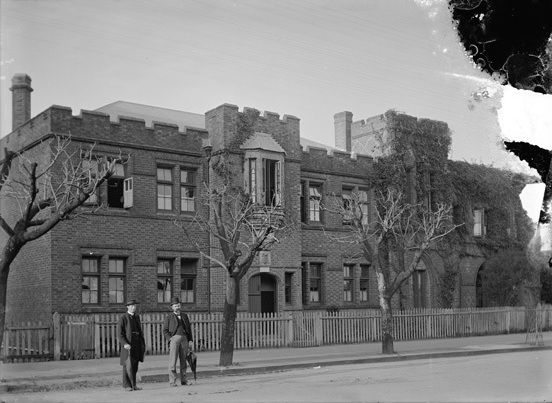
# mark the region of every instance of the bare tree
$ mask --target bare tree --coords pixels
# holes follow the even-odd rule
[[[340,242],[358,245],[364,258],[373,266],[376,272],[379,302],[382,318],[382,353],[387,354],[394,353],[392,299],[395,294],[415,271],[425,251],[436,242],[456,228],[452,223],[451,205],[437,204],[434,209],[427,209],[420,205],[413,205],[406,202],[401,192],[390,188],[384,193],[380,193],[376,198],[375,220],[370,220],[366,206],[366,200],[362,200],[359,193],[354,193],[343,203],[336,198],[325,209],[341,215],[348,230],[342,235],[327,234],[331,239]]]
[[[7,286],[11,265],[23,246],[47,233],[61,221],[75,217],[79,206],[83,205],[96,190],[98,186],[112,175],[115,163],[120,159],[97,159],[93,154],[93,145],[87,150],[79,149],[74,151],[69,138],[57,137],[51,141],[43,143],[34,149],[46,150],[46,153],[31,157],[29,152],[16,153],[5,149],[0,171],[0,195],[3,205],[11,210],[4,217],[0,211],[0,226],[7,235],[5,244],[1,246],[0,259],[0,345],[4,334]]]
[[[265,206],[254,203],[241,187],[233,186],[226,183],[210,189],[205,185],[204,197],[198,199],[199,208],[193,221],[201,230],[217,240],[220,249],[212,247],[210,253],[199,245],[191,229],[190,223],[180,221],[176,223],[183,230],[190,242],[194,244],[200,254],[225,270],[226,274],[226,285],[219,366],[230,366],[233,360],[235,324],[239,294],[240,281],[251,267],[255,257],[260,251],[269,250],[292,226],[286,222],[281,206],[272,205]],[[208,209],[209,214],[205,214],[200,208]]]

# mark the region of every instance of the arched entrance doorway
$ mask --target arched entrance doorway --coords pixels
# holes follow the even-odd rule
[[[253,313],[271,313],[276,311],[276,281],[275,277],[267,273],[260,273],[249,278],[248,293],[249,311]]]

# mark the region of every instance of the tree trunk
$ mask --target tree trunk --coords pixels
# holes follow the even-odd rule
[[[11,264],[19,252],[23,245],[19,245],[15,242],[14,237],[10,237],[1,252],[0,259],[0,346],[2,345],[5,326],[6,308],[7,286],[8,278]]]
[[[219,361],[219,366],[228,366],[232,365],[233,359],[234,344],[235,324],[237,309],[237,301],[239,282],[237,278],[227,275],[226,296],[223,317],[223,321],[221,341],[221,349]]]
[[[0,346],[2,345],[4,333],[5,326],[6,306],[7,282],[9,270],[9,267],[5,268],[2,266],[0,274]]]
[[[376,270],[376,274],[378,289],[381,317],[382,341],[382,354],[394,354],[393,339],[393,322],[391,300],[388,290],[388,286],[385,275],[379,267]]]
[[[378,246],[377,253],[378,264],[376,267],[376,274],[380,307],[381,315],[382,343],[382,354],[394,354],[393,339],[393,321],[391,300],[393,293],[389,288],[390,286],[390,277],[391,269],[389,261],[389,257],[388,240],[383,239]]]
[[[380,298],[380,305],[382,317],[382,325],[381,323],[382,331],[382,354],[394,354],[393,337],[393,318],[391,304],[391,298],[383,297],[385,298]]]

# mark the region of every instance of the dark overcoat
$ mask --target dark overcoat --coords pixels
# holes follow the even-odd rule
[[[129,351],[122,347],[126,344],[131,345],[130,353],[131,357],[137,359],[142,363],[144,359],[145,349],[145,341],[139,316],[134,313],[136,325],[135,331],[139,332],[139,339],[133,343],[132,336],[131,318],[129,313],[127,312],[120,317],[117,330],[118,338],[121,345],[120,360],[120,364],[124,365],[129,356]]]

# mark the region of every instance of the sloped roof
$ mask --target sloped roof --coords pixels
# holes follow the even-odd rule
[[[239,148],[246,149],[259,149],[281,153],[285,153],[284,149],[276,142],[270,134],[261,132],[256,132],[246,140]]]
[[[201,114],[147,105],[124,101],[117,101],[96,109],[96,111],[102,112],[108,114],[112,121],[118,121],[118,116],[126,116],[144,120],[148,126],[151,126],[153,121],[174,124],[178,126],[180,131],[184,131],[185,126],[206,129],[205,120],[205,116]],[[312,147],[333,150],[344,151],[334,147],[317,142],[306,138],[300,137],[300,143],[303,148]],[[248,149],[270,147],[268,144],[262,144],[262,139],[253,140],[249,139],[242,146],[244,149],[247,142],[251,140],[247,147]],[[276,152],[285,152],[270,136],[270,140],[276,144],[271,147],[280,150]],[[260,141],[257,145],[253,144],[254,141]]]
[[[322,149],[338,151],[346,151],[335,147],[320,143],[306,138],[300,137],[300,144],[303,148],[305,151],[307,147],[323,148]]]
[[[101,107],[95,110],[101,112],[108,114],[112,121],[118,121],[118,116],[126,116],[144,120],[149,127],[153,121],[174,124],[178,126],[180,131],[184,131],[185,126],[205,129],[205,115],[194,113],[146,105],[123,101],[117,101]]]

